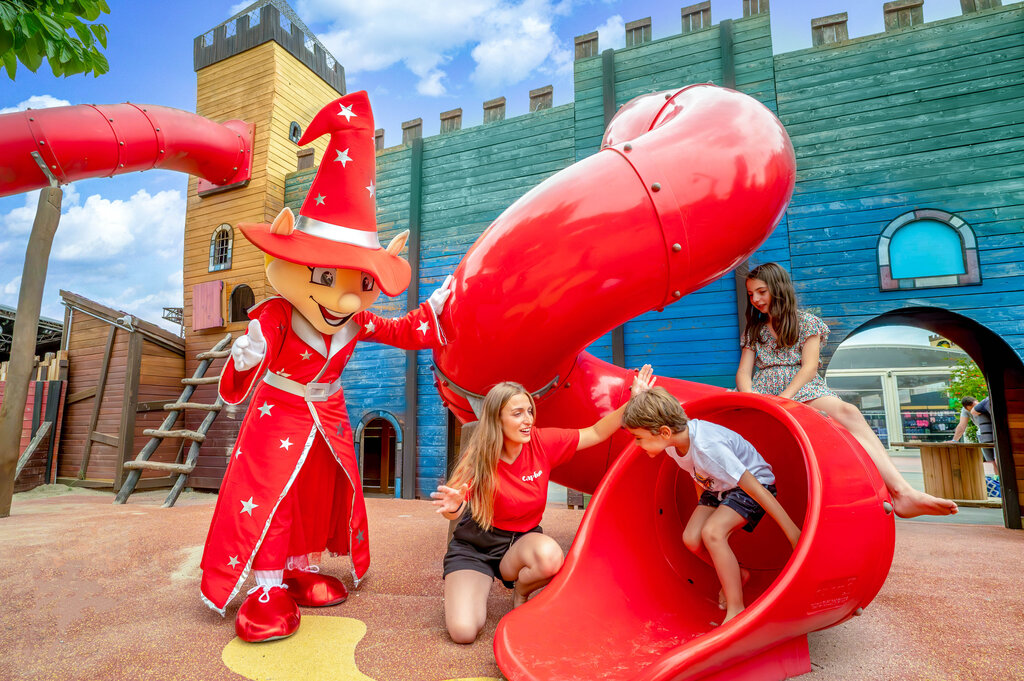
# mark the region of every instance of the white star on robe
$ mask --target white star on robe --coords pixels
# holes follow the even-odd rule
[[[336,162],[341,162],[344,168],[348,162],[352,161],[349,155],[349,150],[348,148],[343,151],[336,150],[337,158],[333,160]]]
[[[315,201],[317,205],[323,205],[326,197],[323,194],[319,194],[315,197]]]
[[[370,184],[370,185],[364,187],[368,190],[370,198],[375,196],[375,184],[372,180]]]
[[[293,443],[289,441],[291,440],[288,438],[285,439],[280,441],[281,443],[280,448],[282,448],[286,450],[286,452]]]
[[[242,454],[242,450],[240,448],[236,451],[235,456],[235,458],[237,458]]]
[[[352,117],[358,117],[358,115],[353,112],[351,105],[347,107],[341,103],[340,105],[341,110],[337,114],[337,115],[346,117],[346,121],[350,121]]]
[[[417,327],[420,332],[426,334],[430,327],[429,323],[426,321],[424,321]]]
[[[259,506],[253,502],[253,498],[252,495],[248,501],[240,500],[242,507],[240,513],[247,513],[251,518],[252,514],[252,510]]]
[[[303,352],[300,356],[301,356],[303,360],[307,360],[310,358],[311,354],[308,350]]]
[[[269,403],[265,401],[263,405],[257,409],[261,412],[261,417],[264,416],[271,415],[271,410],[274,405],[269,405]]]
[[[374,325],[372,320],[370,320],[364,327],[367,332],[367,333],[371,333],[371,334],[375,332],[375,325]]]
[[[233,568],[236,567],[239,563],[237,556],[231,556],[228,561],[228,565]]]

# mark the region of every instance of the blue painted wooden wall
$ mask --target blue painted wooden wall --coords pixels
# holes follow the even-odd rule
[[[776,261],[791,269],[803,305],[818,311],[833,325],[832,349],[854,328],[886,311],[913,305],[935,306],[964,314],[1000,335],[1024,356],[1024,82],[1024,5],[1017,5],[773,57],[768,14],[731,21],[736,88],[755,97],[777,113],[791,135],[797,155],[798,177],[793,201],[783,221],[751,261]],[[604,129],[603,59],[599,56],[576,61],[574,103],[423,140],[420,290],[414,293],[421,301],[452,271],[473,242],[502,210],[548,176],[597,150]],[[647,313],[625,325],[626,365],[652,362],[660,374],[731,386],[739,355],[735,284],[731,273],[663,311]],[[877,238],[888,222],[907,211],[923,207],[942,209],[966,219],[978,237],[983,284],[963,288],[880,292],[876,259]],[[698,82],[723,82],[722,24],[695,33],[672,36],[614,52],[615,105],[640,94]],[[345,388],[353,426],[370,410],[387,409],[405,426],[405,352],[363,343],[345,372]],[[417,495],[426,496],[446,474],[447,416],[433,387],[427,351],[418,353],[419,433],[415,448],[406,439],[406,453],[417,452]],[[410,152],[405,146],[378,153],[378,215],[382,242],[409,225]],[[314,171],[293,173],[286,182],[286,204],[298,209]],[[379,313],[396,317],[405,311],[405,296],[379,302]],[[590,347],[594,354],[610,360],[610,338],[605,336]]]

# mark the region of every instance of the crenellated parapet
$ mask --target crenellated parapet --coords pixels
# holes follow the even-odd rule
[[[344,68],[299,18],[284,0],[259,0],[219,25],[194,39],[194,70],[199,70],[270,41],[276,42],[341,94],[346,92]]]

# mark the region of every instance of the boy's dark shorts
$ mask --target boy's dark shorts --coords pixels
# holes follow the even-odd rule
[[[472,518],[468,508],[457,525],[443,561],[443,577],[454,571],[470,569],[500,579],[506,588],[514,588],[514,583],[502,579],[500,571],[500,562],[511,546],[525,534],[543,531],[539,525],[525,532],[514,532],[493,528],[488,531],[483,530]]]
[[[700,505],[716,508],[721,504],[733,509],[748,522],[742,529],[751,533],[767,512],[756,501],[740,488],[736,487],[723,493],[720,500],[717,493],[704,490],[697,504]],[[775,484],[763,485],[772,495],[777,497],[777,490]]]

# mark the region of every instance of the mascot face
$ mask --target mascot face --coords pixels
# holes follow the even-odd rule
[[[331,335],[338,332],[354,314],[373,305],[380,293],[379,289],[371,275],[356,269],[313,267],[274,258],[267,266],[267,276],[270,283],[277,292],[291,303],[313,327],[323,334]]]

